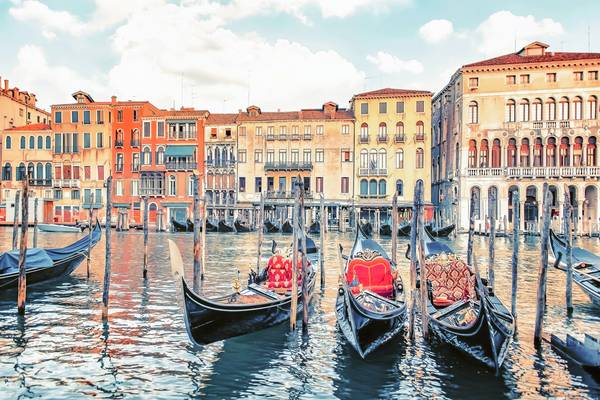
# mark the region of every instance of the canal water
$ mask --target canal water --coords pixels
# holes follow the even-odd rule
[[[191,278],[192,238],[190,234],[150,234],[149,279],[142,279],[143,237],[140,232],[112,233],[112,275],[109,317],[107,323],[100,317],[104,258],[104,238],[93,251],[91,277],[87,280],[85,262],[70,278],[31,289],[28,294],[26,317],[17,318],[15,295],[0,297],[0,398],[79,398],[83,396],[102,398],[326,398],[363,399],[386,398],[457,398],[466,399],[527,397],[596,398],[600,396],[599,384],[559,357],[546,344],[540,353],[532,346],[539,251],[539,238],[522,239],[518,302],[518,333],[499,376],[455,351],[434,341],[425,343],[418,332],[413,343],[403,335],[363,361],[354,353],[337,328],[334,308],[339,267],[337,243],[349,250],[353,234],[328,233],[326,240],[326,289],[316,292],[308,334],[290,333],[288,324],[199,348],[190,344],[184,327],[180,283],[171,276],[167,239],[172,238],[183,252],[187,278]],[[208,234],[207,276],[203,290],[214,295],[228,292],[239,268],[243,277],[255,261],[256,233],[244,234]],[[581,335],[585,332],[600,334],[600,312],[575,285],[573,318],[565,317],[565,273],[549,269],[545,333]],[[510,309],[510,240],[498,238],[496,242],[496,291]],[[56,233],[40,233],[40,244],[54,247],[72,242],[79,235]],[[482,272],[487,266],[487,238],[475,237],[475,249]],[[408,283],[408,262],[403,256],[408,242],[401,239],[399,243],[400,270],[404,281]],[[0,231],[0,251],[10,247],[11,230],[3,227]],[[600,239],[579,239],[577,245],[600,252]],[[460,254],[466,254],[466,235],[460,235],[451,243]],[[284,244],[290,242],[290,236],[266,235],[263,255],[270,246],[268,240],[275,239]],[[380,240],[389,250],[390,238]]]

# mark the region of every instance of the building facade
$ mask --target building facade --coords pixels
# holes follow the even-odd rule
[[[48,112],[37,107],[37,99],[35,94],[26,91],[22,91],[15,87],[10,88],[8,79],[4,80],[4,86],[0,77],[0,131],[14,127],[18,127],[31,124],[49,124],[50,116]]]
[[[561,214],[565,189],[570,193],[570,200],[576,214],[580,232],[598,225],[599,208],[597,179],[600,175],[597,152],[598,124],[598,97],[600,93],[600,53],[550,52],[546,44],[534,42],[514,53],[466,65],[459,69],[450,82],[434,99],[434,160],[432,164],[434,199],[446,216],[456,215],[459,228],[468,229],[470,196],[476,196],[475,212],[476,225],[485,225],[491,212],[500,221],[513,222],[512,192],[519,191],[522,228],[530,229],[538,224],[543,202],[543,184],[547,182],[552,196],[551,205],[556,225]],[[490,198],[498,198],[496,209],[491,207]]]

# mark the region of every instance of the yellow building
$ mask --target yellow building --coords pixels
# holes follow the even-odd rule
[[[430,155],[431,141],[431,99],[432,93],[427,91],[385,88],[355,95],[350,102],[355,118],[355,137],[356,155],[355,170],[356,204],[360,209],[361,217],[374,221],[385,220],[384,212],[387,216],[387,209],[391,207],[391,200],[395,190],[398,195],[399,207],[409,209],[412,205],[416,181],[421,178],[424,183],[424,200],[428,203],[431,199],[430,189],[431,159]]]
[[[52,134],[49,124],[33,124],[24,126],[5,129],[2,134],[2,181],[0,182],[3,201],[0,205],[0,222],[14,222],[15,200],[17,191],[22,191],[26,174],[28,178],[30,196],[29,205],[29,213],[30,223],[34,218],[34,199],[38,198],[38,207],[37,211],[38,221],[50,221],[45,215],[45,211],[52,209],[51,201],[53,197],[52,188],[52,163],[53,159],[52,144]]]
[[[352,204],[353,193],[354,127],[354,118],[351,110],[341,109],[334,102],[328,102],[318,109],[303,109],[299,111],[283,112],[263,112],[259,107],[251,106],[244,112],[240,112],[236,119],[238,126],[238,156],[237,160],[238,192],[238,201],[242,204],[258,204],[261,192],[265,194],[271,218],[284,219],[289,217],[293,199],[292,186],[299,177],[302,181],[307,194],[306,205],[313,208],[307,219],[315,218],[321,192],[326,200],[329,225],[338,226],[340,220],[347,218],[347,210]]]
[[[579,231],[597,230],[600,212],[598,199],[600,168],[597,151],[598,128],[598,98],[600,94],[600,53],[551,52],[545,43],[534,42],[514,53],[465,65],[456,72],[449,83],[434,99],[434,199],[447,217],[457,215],[459,228],[468,229],[469,200],[472,193],[476,199],[476,228],[486,225],[492,194],[498,199],[498,207],[493,211],[501,228],[504,220],[512,221],[512,192],[519,191],[522,228],[537,229],[543,201],[543,183],[549,182],[556,228],[562,211],[564,188],[566,183],[578,219]]]
[[[37,99],[35,94],[20,90],[16,87],[10,88],[8,79],[4,79],[4,84],[2,87],[2,79],[0,79],[0,131],[9,128],[32,124],[50,124],[49,113],[41,109],[36,106]]]

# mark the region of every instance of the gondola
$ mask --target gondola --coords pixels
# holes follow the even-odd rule
[[[253,228],[252,228],[247,224],[240,222],[242,221],[237,220],[235,221],[234,222],[234,226],[237,233],[244,233],[253,231]]]
[[[193,223],[192,225],[192,229],[190,230],[187,222],[187,220],[185,224],[179,222],[173,218],[171,219],[171,223],[175,232],[189,232],[193,231]]]
[[[362,231],[363,235],[364,235],[367,237],[371,237],[373,232],[373,228],[371,223],[368,221],[364,220],[359,223],[359,226]]]
[[[593,304],[600,307],[600,257],[584,249],[577,247],[572,247],[572,267],[573,279],[578,286],[588,295]],[[556,267],[565,270],[567,259],[566,243],[555,234],[553,230],[550,230],[550,247],[553,254]]]
[[[82,232],[85,228],[85,226],[75,225],[50,224],[39,223],[38,222],[37,226],[39,230],[45,232],[78,233]]]
[[[362,358],[364,358],[400,333],[403,328],[406,313],[405,294],[403,288],[402,281],[389,257],[379,244],[368,238],[359,224],[351,252],[347,257],[342,254],[342,249],[340,244],[340,256],[344,265],[336,302],[336,315],[338,324],[346,339]]]
[[[600,340],[596,337],[585,334],[583,342],[572,336],[567,333],[565,341],[556,336],[553,333],[550,338],[550,343],[553,349],[566,359],[572,361],[594,376],[596,380],[600,380]]]
[[[426,234],[425,239],[425,262],[427,266],[428,302],[429,325],[434,334],[443,342],[451,345],[486,365],[497,370],[501,367],[506,356],[515,331],[515,324],[513,316],[494,293],[481,282],[477,282],[476,276],[468,265],[457,257],[451,248]]]
[[[87,234],[77,241],[68,246],[61,248],[43,249],[45,248],[31,248],[27,250],[26,265],[26,274],[27,286],[70,275],[88,255],[88,247],[93,248],[101,238],[102,234],[100,224],[97,222],[91,234]],[[18,268],[19,258],[19,251],[15,250],[0,254],[0,293],[6,290],[17,288],[19,272]]]
[[[391,231],[391,226],[388,224],[383,224],[380,228],[379,234],[382,236],[391,236],[392,230]]]
[[[444,227],[438,228],[434,228],[432,224],[431,226],[430,224],[425,226],[425,231],[426,229],[427,233],[433,237],[438,237],[447,238],[454,230],[456,225],[452,224]]]
[[[188,233],[189,232],[193,232],[194,230],[194,222],[190,219],[188,218],[186,221],[186,225]],[[200,227],[201,229],[201,226]]]
[[[190,340],[197,345],[207,344],[246,334],[273,326],[289,320],[291,305],[291,259],[280,254],[274,254],[269,260],[266,268],[262,269],[259,275],[253,272],[249,274],[248,285],[239,291],[223,296],[211,298],[196,293],[191,290],[182,278],[186,327]],[[315,285],[315,270],[313,264],[309,263],[307,287],[310,299]],[[171,263],[178,259],[182,259],[174,243],[170,241]],[[298,291],[298,313],[303,310],[301,290],[299,286]],[[298,271],[301,277],[301,263]]]
[[[206,224],[206,232],[218,232],[218,227],[209,221],[207,219]]]
[[[309,228],[308,231],[309,234],[320,234],[321,227],[319,221],[316,221],[312,223]]]
[[[406,237],[410,236],[411,228],[411,224],[407,222],[403,222],[398,228],[398,236],[402,237]]]
[[[281,228],[281,232],[286,234],[290,234],[293,233],[293,227],[290,220],[286,220],[283,224]]]
[[[267,233],[276,233],[280,231],[280,225],[276,223],[275,224],[267,220],[267,221],[264,222],[264,225]]]
[[[225,220],[220,220],[218,224],[218,232],[223,233],[228,233],[233,232],[236,230],[235,229],[232,225],[228,224]]]

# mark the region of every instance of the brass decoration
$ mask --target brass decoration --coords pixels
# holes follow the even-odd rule
[[[378,252],[370,249],[366,249],[364,250],[356,253],[355,256],[356,258],[360,258],[366,261],[369,261],[375,259],[376,257],[381,256]]]

